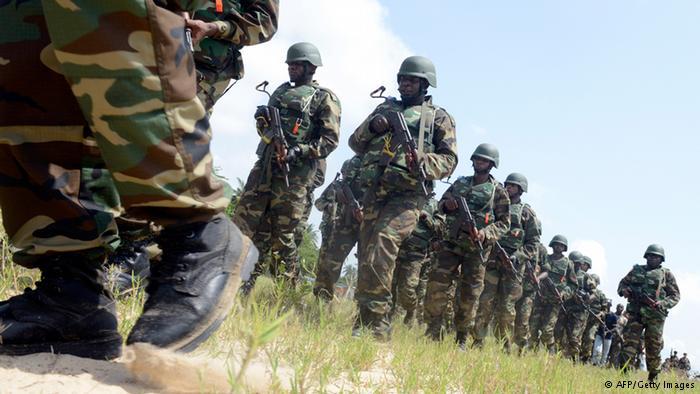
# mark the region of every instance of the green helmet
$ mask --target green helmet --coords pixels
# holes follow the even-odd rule
[[[557,243],[563,245],[565,248],[565,252],[568,248],[568,241],[566,237],[558,234],[553,237],[549,244],[550,247],[554,247],[552,246]]]
[[[320,54],[316,46],[310,43],[306,42],[300,42],[290,46],[287,52],[286,63],[299,62],[306,61],[310,63],[315,66],[322,66],[322,62]]]
[[[436,70],[434,64],[428,58],[420,56],[410,56],[403,61],[398,71],[397,78],[402,75],[419,77],[427,80],[430,86],[437,87],[436,74]]]
[[[662,257],[662,262],[665,261],[665,252],[663,247],[657,244],[652,244],[650,245],[649,245],[645,252],[644,256],[642,256],[646,258],[649,254],[657,255]]]
[[[509,183],[519,186],[521,188],[522,192],[527,192],[528,190],[528,183],[527,179],[523,174],[517,173],[512,173],[507,176],[507,177],[505,181],[506,184]]]
[[[570,260],[575,263],[579,263],[583,260],[583,256],[584,257],[582,253],[578,251],[571,251],[568,255],[569,260]]]
[[[492,144],[487,143],[483,143],[478,145],[470,159],[473,159],[474,157],[478,157],[489,160],[494,163],[494,167],[498,168],[499,162],[499,153],[497,148]]]
[[[341,169],[341,173],[344,178],[354,178],[358,169],[360,168],[361,164],[361,156],[356,155],[351,158],[346,160],[342,165]]]
[[[592,260],[589,256],[585,256],[585,254],[582,258],[582,262],[588,265],[590,270],[591,267],[592,269]]]
[[[590,275],[593,280],[595,281],[596,285],[596,286],[600,285],[600,276],[594,273]]]

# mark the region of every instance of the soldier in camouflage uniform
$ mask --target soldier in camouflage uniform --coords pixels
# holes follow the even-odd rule
[[[459,278],[457,290],[458,308],[455,312],[455,324],[458,344],[463,349],[466,345],[467,333],[473,324],[478,300],[483,288],[486,260],[490,253],[495,242],[509,230],[511,222],[509,209],[510,203],[508,194],[504,188],[489,172],[499,164],[499,156],[497,148],[490,144],[479,144],[471,157],[474,170],[474,176],[458,178],[442,196],[439,207],[446,215],[446,225],[447,233],[438,256],[438,265],[429,278],[425,306],[426,320],[428,324],[426,334],[437,341],[443,338],[441,316],[446,304],[446,291],[453,278]],[[477,229],[474,240],[463,224],[458,209],[458,198],[464,198],[472,214]],[[483,252],[478,246],[483,243]]]
[[[359,236],[360,220],[352,211],[352,205],[340,201],[339,195],[343,186],[347,186],[358,201],[362,201],[363,191],[358,177],[362,159],[357,155],[343,162],[341,170],[342,179],[337,179],[327,187],[315,203],[316,208],[323,212],[321,228],[322,238],[316,269],[316,277],[313,292],[319,298],[325,300],[332,300],[334,293],[334,286],[340,277],[345,260],[357,242]]]
[[[360,182],[367,188],[363,203],[364,219],[360,228],[359,247],[358,285],[355,297],[360,309],[352,332],[358,336],[361,327],[368,327],[378,339],[385,340],[389,337],[391,324],[389,314],[392,301],[391,284],[400,245],[411,234],[417,223],[420,211],[427,199],[423,187],[430,193],[432,188],[432,181],[449,176],[454,170],[457,163],[456,133],[454,120],[445,110],[433,104],[431,97],[427,95],[428,86],[436,87],[435,67],[429,59],[413,55],[402,62],[397,77],[401,99],[386,98],[354,132],[349,141],[350,147],[357,153],[362,155]],[[411,164],[406,146],[401,146],[394,152],[390,152],[393,138],[399,138],[400,130],[393,130],[388,119],[396,115],[391,112],[402,114],[409,132],[416,142],[418,159]],[[420,169],[424,171],[425,179],[420,179]]]
[[[43,2],[37,1],[5,2],[0,5],[0,49],[4,61],[0,78],[2,113],[0,117],[0,199],[4,226],[15,249],[14,261],[26,267],[39,269],[42,276],[36,287],[0,303],[0,324],[3,328],[0,354],[17,355],[49,351],[107,360],[119,356],[122,343],[112,296],[105,288],[105,257],[119,239],[113,219],[121,205],[130,216],[164,226],[155,240],[163,252],[160,263],[153,266],[145,307],[126,343],[146,342],[173,350],[190,351],[212,334],[228,313],[245,268],[258,255],[251,243],[222,213],[227,204],[221,183],[213,176],[208,116],[196,93],[193,58],[185,43],[185,20],[174,12],[191,11],[202,3],[194,1],[168,1],[169,10],[142,0],[117,2]]]
[[[315,46],[309,43],[296,43],[289,48],[286,59],[290,81],[275,89],[267,106],[279,108],[282,130],[289,148],[280,158],[275,147],[278,142],[269,136],[269,121],[265,113],[266,107],[260,107],[256,113],[261,140],[257,151],[258,159],[251,171],[233,217],[243,232],[259,242],[267,224],[271,235],[271,250],[285,266],[285,276],[296,283],[299,272],[299,260],[295,238],[295,231],[303,219],[310,186],[319,166],[319,160],[327,157],[338,146],[341,105],[334,93],[318,84],[313,78],[316,68],[322,65],[320,54]],[[281,167],[289,165],[288,188]]]
[[[278,24],[279,0],[209,0],[204,7],[196,11],[191,19],[186,22],[191,31],[195,47],[194,55],[198,84],[197,94],[207,110],[211,109],[227,90],[231,80],[240,80],[244,74],[244,70],[241,52],[242,47],[268,42],[277,31]]]
[[[563,253],[568,247],[568,240],[562,235],[555,235],[548,245],[553,248],[553,253],[547,256],[540,268],[543,272],[539,275],[541,286],[541,295],[536,299],[530,322],[532,345],[537,346],[541,343],[552,353],[556,351],[555,346],[554,330],[560,308],[567,300],[573,296],[573,292],[577,290],[577,280],[573,264]],[[551,282],[548,286],[543,281]]]
[[[405,310],[404,324],[412,325],[415,317],[418,300],[417,289],[420,278],[421,268],[429,263],[428,256],[432,241],[437,238],[441,238],[442,219],[437,210],[437,200],[431,197],[422,209],[416,227],[409,237],[402,244],[397,258],[392,287],[392,296],[393,300],[392,317],[396,316],[399,309]]]
[[[565,331],[565,339],[561,345],[565,352],[566,356],[570,358],[574,361],[577,361],[581,350],[581,343],[584,331],[588,320],[589,314],[587,310],[593,300],[592,295],[595,284],[592,278],[587,272],[591,264],[591,259],[577,251],[572,251],[568,257],[573,262],[577,283],[577,290],[569,300],[565,303],[566,313],[560,311],[557,327],[561,321],[563,327],[562,331]]]
[[[588,362],[591,358],[596,332],[600,325],[600,321],[605,319],[605,314],[608,303],[608,299],[604,292],[600,288],[600,277],[596,274],[590,274],[592,281],[592,286],[589,291],[590,296],[588,305],[590,309],[587,318],[587,322],[582,334],[580,358],[583,362]]]
[[[628,368],[627,364],[632,360],[641,344],[640,336],[644,335],[644,343],[646,350],[648,377],[649,381],[655,380],[659,373],[661,361],[660,352],[663,347],[663,327],[668,311],[680,301],[680,293],[674,276],[668,268],[660,266],[665,260],[665,251],[660,245],[652,244],[645,250],[646,265],[635,265],[632,269],[620,282],[618,288],[618,294],[628,299],[627,311],[628,315],[628,320],[623,332],[624,341],[622,353],[622,364],[624,368]]]
[[[504,183],[510,199],[510,217],[511,223],[509,231],[498,241],[508,255],[517,272],[511,272],[496,258],[496,254],[493,250],[486,265],[484,280],[484,288],[480,296],[474,329],[472,335],[477,346],[481,345],[487,333],[490,320],[495,319],[495,337],[502,341],[506,350],[510,349],[510,343],[514,328],[515,312],[515,303],[521,297],[523,290],[523,278],[525,274],[525,261],[536,257],[541,234],[540,224],[533,209],[521,200],[522,193],[527,192],[528,186],[527,178],[523,175],[518,173],[513,173],[508,175]]]
[[[515,305],[516,313],[514,325],[514,341],[521,352],[529,346],[530,334],[530,327],[529,322],[532,312],[534,302],[540,291],[537,276],[540,271],[540,266],[545,260],[548,252],[546,248],[542,243],[538,243],[537,249],[537,253],[530,261],[533,271],[534,279],[528,275],[524,278],[523,289],[523,293],[521,297]]]

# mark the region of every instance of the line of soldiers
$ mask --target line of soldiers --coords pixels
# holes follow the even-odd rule
[[[677,355],[678,351],[673,350],[668,358],[665,359],[662,365],[662,369],[665,371],[679,371],[683,375],[688,377],[691,369],[691,364],[689,358],[687,357],[687,353],[683,353],[683,357],[679,359]]]

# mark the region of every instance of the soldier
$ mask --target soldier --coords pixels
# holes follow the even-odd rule
[[[562,342],[562,348],[565,349],[566,356],[570,358],[574,361],[577,361],[581,352],[581,343],[585,328],[588,320],[589,314],[588,310],[594,286],[593,280],[587,272],[590,267],[590,258],[577,251],[572,251],[568,257],[573,263],[575,274],[577,281],[577,290],[569,300],[565,304],[566,312],[560,310],[557,326],[561,325],[566,333],[566,340]]]
[[[255,115],[262,138],[257,151],[258,159],[251,171],[235,211],[233,220],[244,233],[252,237],[258,243],[268,221],[271,234],[270,250],[277,255],[286,268],[285,276],[295,284],[299,273],[299,260],[295,238],[295,230],[303,218],[310,185],[319,165],[319,160],[327,157],[338,145],[341,103],[330,90],[319,85],[313,78],[316,68],[322,65],[319,51],[312,43],[295,43],[289,48],[286,59],[290,81],[281,85],[272,94],[267,107],[261,105]],[[269,114],[269,107],[276,107],[279,112],[284,141],[272,136],[272,120]]]
[[[660,352],[663,347],[663,327],[668,311],[680,301],[680,294],[675,278],[668,268],[660,266],[665,260],[665,251],[659,244],[651,244],[645,252],[646,265],[635,265],[632,269],[620,282],[618,289],[618,294],[628,299],[627,311],[628,315],[628,321],[623,331],[624,341],[622,355],[623,369],[627,370],[627,364],[633,358],[637,348],[641,344],[640,337],[644,334],[644,342],[647,354],[648,380],[654,382],[660,371]]]
[[[323,212],[322,225],[321,223],[322,239],[316,269],[316,279],[314,284],[313,293],[320,299],[329,301],[333,298],[335,285],[340,277],[345,260],[358,240],[361,218],[358,213],[353,211],[352,201],[344,201],[340,194],[349,191],[353,195],[343,197],[354,198],[358,202],[362,200],[363,192],[358,176],[362,160],[361,156],[357,155],[343,162],[341,170],[342,179],[337,179],[327,187],[315,203],[316,207]]]
[[[691,365],[690,361],[687,356],[687,353],[683,353],[683,357],[678,360],[678,369],[680,369],[686,377],[688,376],[691,369]]]
[[[539,281],[537,277],[540,271],[540,265],[544,263],[547,255],[547,248],[540,242],[538,244],[537,253],[530,261],[532,269],[532,275],[526,275],[523,284],[523,293],[521,297],[517,302],[515,307],[516,311],[516,315],[514,325],[514,342],[518,345],[520,353],[529,346],[530,333],[530,327],[529,322],[533,308],[533,304],[540,291],[539,286]]]
[[[525,273],[525,261],[537,256],[541,233],[541,227],[533,209],[521,200],[522,194],[528,191],[528,183],[526,177],[518,173],[513,173],[508,175],[504,183],[510,199],[510,230],[498,241],[507,254],[511,265],[506,264],[497,257],[497,253],[492,251],[486,267],[483,290],[480,297],[473,334],[475,344],[480,346],[487,333],[488,326],[491,320],[495,318],[495,337],[503,342],[505,349],[509,350],[514,328],[515,312],[515,303],[521,297],[523,290],[523,277]],[[517,271],[511,272],[512,267]]]
[[[227,91],[231,80],[238,81],[244,76],[244,70],[241,49],[245,46],[255,45],[269,41],[276,32],[278,26],[279,0],[218,0],[206,2],[205,6],[195,12],[192,19],[187,20],[187,25],[190,29],[195,46],[194,58],[198,83],[197,94],[207,110],[211,110],[214,105]]]
[[[5,60],[0,81],[3,90],[0,121],[0,199],[4,226],[15,249],[14,262],[42,271],[36,287],[0,303],[0,324],[3,328],[0,354],[11,355],[52,352],[102,359],[118,358],[123,341],[118,331],[114,300],[105,286],[105,257],[119,239],[113,219],[120,203],[130,216],[164,226],[155,240],[163,252],[160,263],[153,266],[144,309],[127,339],[127,344],[143,342],[174,350],[191,351],[214,332],[231,308],[241,278],[258,255],[254,247],[222,213],[228,201],[224,196],[221,183],[213,176],[208,115],[196,95],[192,55],[184,49],[185,20],[175,13],[193,2],[169,1],[170,10],[139,1],[123,1],[107,5],[102,2],[82,2],[79,8],[61,3],[38,1],[0,4],[0,50]]]
[[[617,368],[621,368],[620,359],[623,341],[622,333],[627,322],[627,319],[623,304],[617,304],[615,313],[618,319],[616,328],[613,332],[612,341],[610,347],[610,351],[608,359],[608,365]]]
[[[568,249],[568,240],[562,235],[555,235],[550,242],[553,253],[547,257],[541,267],[542,272],[539,276],[541,287],[541,296],[537,298],[530,321],[532,343],[536,346],[541,343],[547,348],[550,353],[555,353],[553,333],[559,311],[567,300],[572,297],[577,288],[577,281],[572,261],[562,254]]]
[[[411,56],[403,61],[397,75],[398,89],[402,99],[388,98],[374,110],[350,137],[349,146],[358,154],[362,154],[361,183],[367,187],[363,203],[364,219],[360,228],[359,247],[358,285],[355,297],[360,309],[353,330],[354,335],[359,335],[361,326],[369,328],[377,339],[386,340],[390,334],[391,287],[396,258],[401,244],[411,233],[416,226],[420,212],[433,186],[431,181],[451,175],[457,163],[456,133],[454,120],[445,110],[433,104],[431,97],[427,95],[428,86],[436,87],[435,67],[429,59],[419,56]],[[404,136],[406,131],[417,144],[415,152],[404,144],[392,151],[392,146]],[[402,125],[401,116],[405,121]],[[408,130],[402,130],[405,125]]]
[[[411,234],[401,245],[397,259],[392,286],[392,295],[393,299],[392,316],[396,315],[399,308],[405,310],[404,324],[411,326],[415,318],[418,301],[417,288],[419,283],[421,268],[429,263],[428,255],[432,241],[440,237],[443,220],[437,209],[437,200],[431,197],[425,205],[420,214],[417,226]]]
[[[458,178],[443,195],[440,201],[440,209],[446,213],[446,228],[449,229],[438,257],[438,265],[429,278],[425,307],[428,325],[426,335],[438,341],[443,337],[440,317],[445,306],[446,300],[445,293],[453,278],[459,277],[457,294],[459,308],[455,312],[456,340],[461,349],[465,349],[467,334],[473,323],[478,299],[483,288],[486,260],[495,242],[510,229],[509,197],[505,189],[489,172],[499,164],[499,156],[497,148],[490,144],[479,144],[471,157],[474,170],[474,176]],[[465,208],[459,203],[458,199],[466,204],[473,217],[473,223],[477,229],[470,234],[464,215]]]
[[[593,345],[595,340],[595,335],[598,328],[605,317],[605,310],[607,302],[607,297],[603,291],[599,288],[600,282],[600,277],[596,274],[591,274],[590,276],[593,280],[592,287],[589,292],[590,296],[588,305],[590,310],[588,314],[586,326],[584,329],[581,342],[582,343],[580,355],[580,358],[584,363],[590,360],[593,349]]]

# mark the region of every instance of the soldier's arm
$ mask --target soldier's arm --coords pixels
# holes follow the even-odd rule
[[[436,109],[435,114],[433,140],[435,151],[431,153],[425,153],[423,156],[423,164],[426,174],[426,180],[435,180],[444,178],[450,176],[456,167],[458,161],[456,137],[456,128],[454,120],[451,116],[441,109]]]
[[[312,121],[314,129],[317,133],[313,139],[306,143],[302,143],[298,144],[302,151],[301,156],[315,159],[327,157],[331,152],[337,148],[339,142],[340,132],[341,107],[338,99],[332,92],[324,91],[323,96]]]
[[[445,200],[446,201],[451,199],[455,199],[459,197],[459,194],[456,190],[455,185],[459,184],[461,182],[461,178],[455,181],[453,185],[450,185],[450,186],[443,194],[439,202],[438,203],[438,212],[445,212],[444,207]]]
[[[617,292],[619,296],[624,296],[623,292],[629,291],[630,284],[630,280],[634,269],[632,269],[626,276],[622,278],[618,286],[618,288]]]
[[[320,211],[324,211],[327,207],[335,201],[336,186],[336,182],[334,182],[324,189],[324,190],[317,200],[316,200],[314,204],[316,208]]]
[[[538,246],[540,242],[541,232],[541,228],[540,223],[534,212],[529,206],[525,206],[523,210],[522,217],[524,236],[523,245],[520,252],[527,259],[532,259],[538,254]]]
[[[507,193],[503,187],[497,184],[494,199],[494,211],[495,221],[489,224],[482,229],[485,235],[485,239],[488,241],[496,241],[510,229],[510,200]]]
[[[218,20],[212,23],[217,24],[218,31],[214,38],[225,40],[240,46],[249,46],[269,41],[277,31],[278,26],[279,4],[279,0],[248,0],[241,3],[242,12],[238,12],[234,9],[222,14],[217,14]]]
[[[680,300],[680,292],[676,280],[674,276],[670,271],[666,271],[665,285],[664,288],[666,296],[663,300],[660,300],[661,306],[667,310],[673,308]]]
[[[378,106],[357,128],[349,138],[348,142],[351,149],[358,154],[363,154],[367,152],[369,148],[369,144],[377,135],[371,132],[369,126],[371,120],[376,114],[380,112],[380,106]]]

